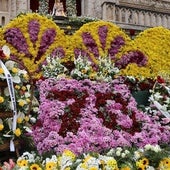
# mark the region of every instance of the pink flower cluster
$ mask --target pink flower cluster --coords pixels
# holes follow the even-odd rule
[[[39,81],[38,87],[40,92],[40,109],[37,123],[33,128],[32,137],[39,152],[42,153],[49,151],[54,151],[57,153],[61,153],[65,149],[69,149],[78,154],[92,151],[97,152],[119,146],[134,146],[141,147],[147,144],[157,144],[166,142],[170,142],[170,132],[159,124],[154,121],[151,117],[140,110],[137,109],[137,105],[128,88],[123,82],[121,78],[120,78],[108,83],[104,82],[95,82],[88,80],[61,79],[60,80],[48,79]]]

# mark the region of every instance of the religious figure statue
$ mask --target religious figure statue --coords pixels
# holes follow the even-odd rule
[[[66,16],[64,12],[64,9],[62,1],[61,3],[60,0],[55,0],[55,2],[53,8],[52,16],[55,16],[53,17],[58,16],[64,16],[65,17]]]

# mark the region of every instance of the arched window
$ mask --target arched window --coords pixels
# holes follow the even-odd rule
[[[30,9],[34,12],[38,11],[39,3],[39,1],[37,0],[30,0]]]
[[[77,16],[81,16],[81,0],[76,0],[76,6],[77,12]]]
[[[1,25],[4,26],[5,24],[5,18],[6,17],[2,16],[1,21]]]

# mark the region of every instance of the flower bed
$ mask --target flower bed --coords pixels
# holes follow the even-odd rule
[[[155,122],[154,118],[139,110],[135,101],[126,85],[122,83],[121,79],[116,79],[108,83],[102,82],[99,83],[88,80],[79,81],[71,79],[61,79],[57,80],[53,79],[47,79],[40,82],[39,88],[40,94],[40,109],[38,122],[33,128],[32,136],[39,152],[41,153],[49,151],[54,151],[57,153],[61,153],[66,149],[70,149],[76,153],[80,153],[94,151],[99,152],[105,149],[108,149],[112,147],[123,146],[136,146],[141,147],[147,144],[152,144],[169,143],[170,135],[170,131],[165,127]]]
[[[170,166],[170,150],[166,150],[165,147],[163,148],[158,145],[145,145],[144,149],[125,147],[119,147],[110,149],[100,154],[95,152],[91,153],[86,153],[78,156],[69,150],[64,150],[62,154],[60,155],[51,154],[50,156],[43,156],[39,155],[35,152],[24,152],[23,155],[18,158],[16,162],[9,160],[9,162],[5,162],[2,168],[5,169],[25,169],[36,170],[34,169],[42,170],[40,169],[53,170],[51,169],[60,170],[66,169],[73,170],[135,170],[140,169],[145,170],[169,170]]]

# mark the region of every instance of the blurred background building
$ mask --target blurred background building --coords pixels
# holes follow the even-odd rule
[[[70,8],[71,2],[74,9],[71,15],[77,16],[88,17],[92,17],[105,20],[110,21],[118,25],[124,29],[130,30],[133,35],[133,30],[143,30],[150,27],[160,26],[164,26],[166,28],[170,29],[170,0],[60,0],[63,4],[66,14]],[[8,23],[12,19],[22,12],[26,12],[30,11],[37,12],[42,4],[42,3],[46,1],[47,5],[48,14],[52,14],[54,4],[54,0],[0,0],[0,25],[2,26]]]

